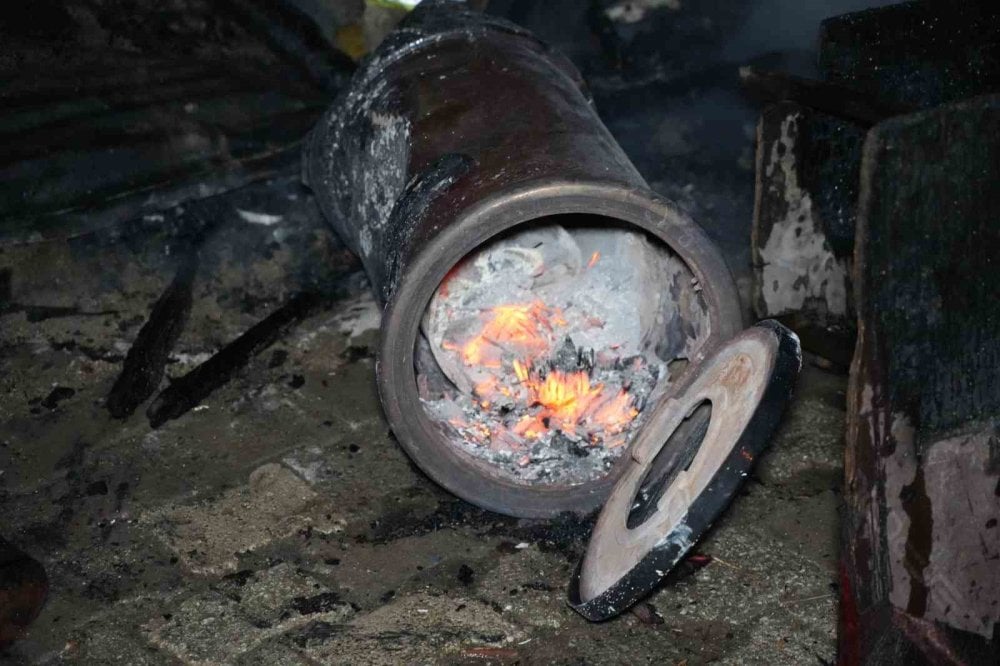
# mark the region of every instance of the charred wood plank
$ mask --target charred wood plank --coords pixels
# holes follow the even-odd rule
[[[41,109],[8,115],[0,121],[0,166],[61,152],[78,152],[140,144],[151,140],[166,141],[183,133],[204,134],[206,126],[228,134],[235,134],[268,121],[281,120],[271,116],[301,109],[304,101],[273,91],[260,90],[257,85],[230,80],[223,83],[210,79],[163,90],[154,89],[143,95],[135,95],[116,103],[106,98],[82,100],[62,108]],[[185,111],[177,99],[184,99],[189,110]],[[254,107],[254,114],[248,114],[240,109]],[[313,99],[310,104],[321,106],[323,100]]]
[[[308,104],[272,92],[254,91],[230,91],[219,95],[195,98],[190,102],[198,107],[189,113],[177,109],[177,103],[74,117],[64,122],[49,123],[36,129],[0,134],[0,169],[23,163],[22,172],[32,173],[30,166],[37,162],[41,165],[35,169],[40,175],[53,163],[68,156],[72,161],[96,160],[109,153],[117,154],[141,151],[152,157],[157,149],[162,153],[159,159],[148,164],[139,163],[129,165],[139,174],[166,170],[192,160],[208,158],[224,160],[228,149],[237,157],[250,151],[267,149],[259,137],[262,129],[268,129],[272,143],[298,140],[303,135],[301,130],[315,120],[326,104],[319,102]],[[187,143],[175,150],[163,150],[171,141],[182,139]],[[257,110],[252,114],[245,114],[242,109],[251,106]],[[123,167],[130,164],[122,159]]]
[[[747,66],[739,69],[741,86],[753,97],[762,102],[775,103],[786,101],[794,102],[819,112],[862,126],[868,127],[890,117],[917,110],[903,105],[882,103],[866,93],[860,93],[845,86]]]
[[[850,293],[850,277],[858,175],[864,130],[858,125],[812,110],[790,101],[765,108],[757,127],[756,188],[751,244],[754,278],[754,309],[759,318],[778,318],[800,333],[805,347],[845,367],[849,362],[854,330],[854,316]]]
[[[69,102],[81,96],[130,96],[142,89],[180,85],[197,82],[209,76],[204,63],[195,61],[176,61],[166,58],[139,58],[117,54],[114,60],[118,67],[113,67],[109,59],[80,59],[74,68],[69,62],[58,71],[46,72],[44,76],[10,80],[0,93],[0,108],[5,114]]]
[[[298,168],[300,142],[327,104],[332,89],[317,85],[315,77],[304,76],[267,30],[245,28],[245,22],[209,5],[154,8],[140,20],[97,2],[87,10],[93,29],[109,36],[107,40],[78,38],[77,14],[67,15],[58,40],[48,30],[37,30],[27,13],[20,28],[0,22],[0,37],[19,57],[0,62],[0,76],[6,83],[0,91],[0,215],[0,244],[77,236],[170,207],[189,198],[202,198]],[[304,31],[298,40],[326,58],[312,61],[331,82],[346,80],[354,66],[325,43],[320,50],[318,29],[292,9],[268,6],[268,16],[281,14],[285,32]]]
[[[750,68],[741,69],[742,86],[759,100],[781,102],[763,112],[758,129],[757,180],[753,228],[754,306],[758,316],[778,318],[801,334],[804,347],[840,364],[843,350],[853,347],[852,287],[850,283],[863,129],[890,116],[1000,89],[1000,8],[994,3],[973,1],[955,6],[924,2],[910,2],[827,19],[821,30],[821,71],[827,80],[821,82]],[[846,310],[841,307],[841,286],[846,284]]]
[[[346,55],[333,48],[324,38],[315,22],[291,3],[283,0],[278,2],[271,0],[224,0],[224,5],[237,16],[254,32],[263,36],[271,47],[289,63],[328,94],[335,96],[348,81],[355,68],[353,61]]]
[[[186,201],[214,196],[261,180],[296,173],[301,160],[300,142],[296,141],[243,157],[215,160],[149,176],[146,180],[122,184],[112,179],[99,191],[81,195],[78,187],[74,189],[78,196],[47,209],[43,208],[23,217],[7,219],[0,231],[0,246],[51,238],[69,238],[107,228],[123,221],[137,218],[145,214],[172,208]],[[72,178],[64,184],[74,188]],[[64,183],[49,183],[53,188]]]
[[[43,100],[33,105],[22,100],[12,100],[6,103],[0,98],[0,131],[6,140],[13,138],[23,142],[26,138],[16,133],[86,118],[97,118],[108,116],[112,112],[132,111],[170,102],[176,107],[179,99],[189,100],[185,104],[197,105],[203,100],[221,97],[233,93],[258,91],[260,86],[235,76],[207,72],[193,80],[134,86],[130,85],[102,92],[88,91],[72,98],[57,97],[47,104]]]
[[[1000,433],[1000,286],[995,274],[1000,245],[1000,96],[989,96],[896,118],[874,127],[864,145],[855,270],[859,333],[849,389],[842,592],[841,662],[845,664],[995,664],[1000,650]]]
[[[889,107],[904,106],[921,109],[1000,89],[1000,5],[993,0],[967,0],[962,2],[917,1],[889,5],[827,19],[821,25],[819,64],[825,79],[833,84],[847,87],[869,96],[875,103]]]
[[[125,359],[122,370],[109,393],[106,406],[112,417],[121,419],[129,416],[155,392],[162,380],[168,357],[181,333],[189,316],[193,300],[192,289],[199,262],[198,251],[193,249],[182,261],[172,281],[154,305],[147,320],[140,330]]]
[[[146,413],[152,427],[156,428],[168,421],[180,417],[225,384],[258,354],[267,348],[294,326],[313,313],[332,296],[322,296],[316,293],[299,293],[290,298],[283,306],[239,336],[206,361],[173,382],[154,398]]]

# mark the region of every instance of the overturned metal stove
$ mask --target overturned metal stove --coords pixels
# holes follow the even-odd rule
[[[698,226],[670,202],[653,194],[595,113],[583,81],[568,60],[513,24],[465,9],[459,2],[423,2],[359,69],[349,87],[311,134],[305,155],[305,175],[329,221],[360,256],[384,310],[377,366],[378,388],[388,420],[405,451],[435,481],[470,503],[513,516],[546,517],[569,511],[587,514],[608,501],[572,587],[571,602],[586,617],[597,620],[621,612],[658,582],[725,507],[775,426],[800,364],[797,338],[775,323],[745,330],[734,282],[719,253]]]

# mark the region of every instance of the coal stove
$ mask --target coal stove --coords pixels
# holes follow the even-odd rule
[[[610,219],[581,215],[562,215],[523,225],[474,251],[455,266],[435,292],[422,319],[416,354],[418,391],[428,414],[441,425],[444,435],[472,457],[491,464],[490,470],[522,485],[582,485],[606,476],[643,422],[644,406],[658,402],[671,382],[703,342],[708,318],[697,280],[683,262],[661,244]]]
[[[568,60],[513,24],[448,3],[425,2],[361,65],[352,82],[310,136],[305,159],[305,175],[328,219],[360,256],[384,310],[377,367],[379,393],[392,430],[414,461],[439,484],[472,503],[513,516],[543,517],[566,511],[588,512],[600,506],[627,465],[627,453],[652,406],[662,401],[687,370],[743,327],[734,282],[718,251],[695,223],[672,203],[653,194],[596,114],[582,79]]]

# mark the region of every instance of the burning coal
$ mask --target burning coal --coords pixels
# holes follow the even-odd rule
[[[473,394],[480,408],[520,416],[512,426],[502,425],[516,437],[504,437],[506,433],[490,430],[489,441],[495,434],[503,442],[515,449],[523,449],[526,442],[539,439],[553,431],[594,444],[602,444],[612,449],[624,443],[622,438],[612,437],[623,432],[639,412],[633,407],[634,399],[624,387],[612,392],[604,383],[593,380],[593,364],[582,357],[583,351],[575,349],[569,336],[564,339],[569,359],[549,356],[552,341],[568,324],[558,311],[537,301],[530,304],[517,304],[498,306],[487,313],[482,330],[460,348],[446,341],[446,347],[458,351],[466,365],[501,369],[475,385]],[[509,368],[504,367],[503,356],[514,354]],[[456,418],[449,422],[458,427],[466,425]]]
[[[569,233],[563,226],[550,225],[518,233],[484,248],[460,264],[439,286],[422,323],[426,346],[418,364],[422,400],[429,411],[462,447],[479,457],[501,464],[519,480],[576,483],[605,473],[640,425],[644,406],[666,388],[668,376],[665,360],[656,355],[665,348],[666,333],[683,308],[697,307],[697,298],[677,299],[669,286],[683,284],[692,292],[689,274],[681,262],[637,232],[615,229],[581,228]]]

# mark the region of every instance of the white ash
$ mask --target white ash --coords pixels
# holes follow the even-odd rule
[[[520,437],[514,431],[516,425],[523,417],[537,414],[541,407],[512,401],[507,404],[493,403],[486,409],[475,396],[447,387],[442,375],[435,382],[422,374],[421,397],[426,410],[439,424],[446,436],[471,455],[492,464],[518,482],[578,485],[604,476],[627,448],[628,443],[644,422],[644,408],[660,396],[668,384],[666,364],[648,364],[640,356],[603,364],[590,362],[594,355],[578,351],[570,362],[564,353],[553,359],[547,369],[568,372],[587,370],[592,384],[602,384],[611,396],[626,390],[639,414],[621,430],[602,438],[600,431],[579,427],[568,433],[555,425],[536,438]],[[432,384],[439,392],[431,393]]]
[[[651,243],[641,232],[610,226],[576,226],[568,230],[557,223],[527,228],[488,244],[465,259],[449,275],[433,297],[422,321],[415,362],[421,398],[430,416],[440,424],[447,437],[473,456],[491,462],[517,482],[574,485],[602,477],[626,448],[642,424],[645,405],[656,402],[668,386],[668,363],[686,358],[707,336],[707,308],[688,267],[667,248]],[[600,405],[624,395],[631,415],[609,428],[586,419],[563,429],[550,420],[528,437],[516,433],[517,424],[547,415],[523,388],[535,386],[552,372],[573,373],[586,372],[590,387],[603,386],[594,404]],[[531,307],[528,314],[521,310],[512,331],[489,327],[501,318],[497,311]],[[522,382],[515,374],[518,364],[531,369],[530,381]],[[516,397],[484,390],[485,385],[511,388]]]
[[[421,325],[436,360],[447,377],[464,392],[471,392],[474,385],[495,374],[482,366],[467,366],[456,352],[446,349],[445,340],[461,345],[483,328],[483,314],[498,306],[539,302],[560,313],[576,345],[602,353],[613,350],[613,355],[621,357],[647,352],[660,342],[666,322],[676,318],[679,310],[667,287],[676,276],[689,272],[686,266],[670,252],[652,244],[639,232],[609,227],[578,227],[569,232],[561,225],[549,224],[524,230],[490,244],[461,263],[433,297]],[[547,340],[550,353],[562,343],[563,335],[558,333]]]

